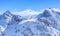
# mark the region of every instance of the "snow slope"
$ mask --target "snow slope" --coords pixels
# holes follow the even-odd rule
[[[57,9],[52,8],[48,8],[48,9],[43,10],[45,11],[40,12],[36,12],[31,10],[19,12],[19,14],[17,13],[13,13],[9,11],[7,11],[1,15],[0,16],[0,36],[60,36],[59,32],[60,34],[60,11]]]

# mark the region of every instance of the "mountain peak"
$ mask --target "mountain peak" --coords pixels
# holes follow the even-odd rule
[[[10,11],[8,9],[4,14],[3,12],[3,16],[8,17],[12,17],[12,15]]]
[[[3,14],[10,14],[12,13],[8,10]]]
[[[55,13],[60,11],[59,9],[51,8],[47,8],[49,9],[45,9],[43,12],[43,16],[48,17],[48,16],[52,16],[52,14],[56,14]]]
[[[54,8],[47,8],[47,10],[49,10],[53,12],[60,12],[60,9]]]
[[[50,11],[51,8],[44,10],[42,14],[42,16],[47,17],[51,16],[51,9]]]
[[[42,13],[43,14],[39,14],[38,17],[48,17],[53,16],[51,15],[55,13],[55,9],[54,11],[53,8],[46,8],[48,9],[44,9]]]

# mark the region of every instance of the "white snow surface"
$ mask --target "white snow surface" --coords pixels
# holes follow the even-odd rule
[[[11,11],[12,12],[8,11],[7,11],[0,15],[0,36],[60,36],[60,10],[59,9],[51,8],[47,8],[49,9],[45,9],[42,11],[41,12],[32,10],[30,8],[28,11],[28,9],[24,11],[19,12],[15,12]]]

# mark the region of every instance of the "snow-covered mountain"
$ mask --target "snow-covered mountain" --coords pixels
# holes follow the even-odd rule
[[[9,11],[7,11],[1,15],[0,16],[0,36],[60,36],[60,11],[56,9],[52,8],[48,8],[48,9],[43,10],[45,11],[39,12],[32,11],[28,10],[30,11],[26,11],[15,13],[16,12],[13,13]],[[20,13],[20,14],[19,15],[19,13]]]

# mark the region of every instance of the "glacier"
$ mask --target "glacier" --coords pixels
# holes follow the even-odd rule
[[[60,10],[59,9],[51,8],[46,8],[48,9],[44,9],[44,10],[39,12],[37,11],[28,10],[19,12],[12,12],[14,11],[11,12],[8,10],[2,14],[0,14],[0,36],[60,36]]]

